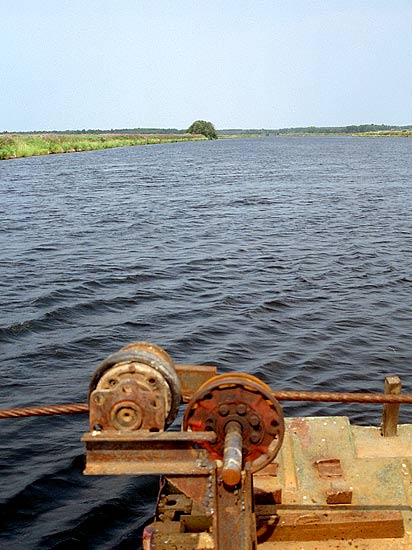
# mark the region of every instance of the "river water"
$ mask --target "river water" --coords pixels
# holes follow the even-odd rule
[[[384,375],[399,374],[405,391],[412,392],[411,360],[412,314],[412,139],[340,138],[276,138],[168,144],[5,161],[0,162],[0,350],[0,407],[85,401],[91,374],[102,359],[128,342],[147,339],[165,348],[177,363],[216,364],[221,372],[241,371],[259,376],[273,388],[336,391],[382,391]],[[0,545],[6,549],[97,548],[139,548],[142,525],[151,517],[158,484],[157,478],[84,477],[81,436],[87,429],[87,415],[0,420]],[[285,415],[347,414],[355,422],[379,424],[381,407],[285,403]],[[402,421],[412,421],[406,405],[401,410]]]

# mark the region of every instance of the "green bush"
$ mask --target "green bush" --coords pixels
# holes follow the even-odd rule
[[[209,139],[217,139],[218,137],[216,130],[213,124],[210,122],[202,120],[198,120],[193,122],[189,128],[188,127],[187,133],[192,134],[199,134],[203,135]]]

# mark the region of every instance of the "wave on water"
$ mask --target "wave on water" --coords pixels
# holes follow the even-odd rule
[[[381,392],[385,375],[401,375],[405,392],[411,393],[412,292],[410,231],[412,219],[412,140],[341,138],[281,138],[243,139],[95,151],[85,154],[30,158],[2,165],[2,186],[0,190],[0,276],[1,407],[85,401],[93,369],[109,354],[133,340],[153,341],[166,349],[177,363],[216,365],[221,373],[239,371],[255,375],[275,389]],[[6,549],[120,548],[125,550],[139,548],[142,525],[152,517],[158,488],[157,478],[83,477],[83,447],[79,439],[87,429],[87,416],[1,420],[0,465],[3,480],[0,490],[0,545]],[[284,403],[286,415],[349,415],[353,422],[379,425],[381,407],[318,403]],[[410,421],[406,406],[401,408],[401,421]]]

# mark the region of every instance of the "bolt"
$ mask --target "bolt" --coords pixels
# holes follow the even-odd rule
[[[260,438],[260,436],[258,432],[253,432],[250,437],[250,440],[252,444],[257,444],[259,442]]]
[[[228,404],[221,404],[218,410],[220,415],[225,416],[226,416],[230,413],[229,412],[230,409]]]
[[[249,418],[250,425],[254,428],[258,428],[260,425],[260,419],[256,414],[252,414]]]
[[[243,403],[237,404],[236,411],[239,415],[243,416],[245,415],[247,411],[247,406]]]

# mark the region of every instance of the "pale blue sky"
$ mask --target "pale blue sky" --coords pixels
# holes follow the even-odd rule
[[[196,118],[211,120],[217,128],[271,128],[312,125],[342,125],[364,123],[412,124],[412,1],[332,0],[257,0],[251,1],[233,0],[31,0],[0,0],[0,131],[140,127],[170,127],[185,128]]]

